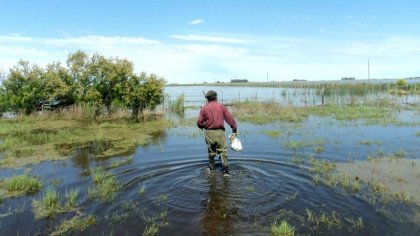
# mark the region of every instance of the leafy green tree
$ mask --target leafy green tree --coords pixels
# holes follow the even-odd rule
[[[128,80],[133,76],[133,63],[125,59],[118,59],[106,58],[102,56],[98,55],[94,55],[89,66],[90,70],[90,75],[95,77],[94,83],[94,88],[100,95],[100,104],[104,106],[107,110],[108,114],[112,112],[111,108],[112,104],[117,103],[119,104],[123,102],[123,98]]]
[[[138,75],[132,76],[128,82],[127,88],[125,96],[125,101],[128,107],[132,109],[132,118],[138,118],[139,113],[143,113],[144,109],[148,108],[151,109],[155,109],[158,105],[162,103],[164,96],[164,90],[165,80],[153,74],[148,76],[145,72]]]
[[[398,88],[406,88],[406,87],[408,84],[407,80],[403,79],[398,79],[400,80],[397,80],[396,84]]]
[[[23,112],[28,114],[39,108],[42,103],[45,99],[45,95],[43,89],[45,84],[42,78],[43,71],[40,67],[36,65],[32,65],[27,61],[19,61],[17,65],[12,68],[7,78],[3,83],[5,90],[5,94],[8,106],[14,109],[19,112]]]
[[[25,61],[19,61],[17,65],[13,67],[7,77],[3,80],[0,89],[0,110],[11,109],[28,114],[36,110],[42,109],[45,104],[55,102],[60,106],[70,105],[76,103],[87,103],[96,107],[96,115],[100,115],[104,107],[110,115],[114,104],[124,105],[133,111],[133,117],[137,117],[145,108],[154,109],[163,101],[165,80],[154,74],[148,75],[144,73],[137,75],[133,72],[133,63],[127,59],[109,58],[96,54],[90,57],[81,50],[69,55],[67,61],[67,68],[58,63],[48,64],[45,69]]]
[[[73,89],[73,96],[78,104],[83,102],[88,103],[94,102],[99,96],[98,92],[93,91],[93,81],[96,79],[91,75],[91,71],[89,71],[89,67],[90,61],[89,56],[84,52],[79,50],[72,54],[69,54],[67,61],[67,66],[69,70],[70,75],[72,79]]]
[[[48,65],[45,72],[43,76],[44,84],[44,90],[46,98],[49,102],[55,101],[60,102],[61,105],[70,105],[75,103],[75,95],[73,82],[72,78],[69,73],[70,72],[59,63],[53,63]]]

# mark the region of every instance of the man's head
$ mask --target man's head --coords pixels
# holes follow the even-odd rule
[[[217,93],[215,91],[211,90],[209,90],[205,95],[205,99],[206,97],[208,101],[212,101],[217,100]]]

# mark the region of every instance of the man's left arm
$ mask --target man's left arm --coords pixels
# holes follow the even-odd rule
[[[230,126],[232,128],[232,132],[236,134],[237,132],[237,125],[235,120],[232,115],[227,109],[225,106],[222,106],[224,114],[225,120]]]

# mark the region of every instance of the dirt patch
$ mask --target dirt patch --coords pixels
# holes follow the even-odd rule
[[[358,178],[366,182],[376,181],[383,184],[392,192],[404,192],[408,193],[414,203],[420,206],[420,190],[418,181],[420,180],[420,160],[414,159],[405,159],[391,160],[385,159],[383,160],[378,160],[370,162],[367,161],[350,163],[337,163],[337,172],[346,174],[353,178],[359,177]]]

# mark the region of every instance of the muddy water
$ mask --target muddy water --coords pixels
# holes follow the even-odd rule
[[[83,234],[100,235],[141,235],[146,226],[153,222],[160,226],[160,235],[267,235],[271,224],[285,220],[295,227],[297,234],[350,235],[418,235],[420,225],[407,220],[419,210],[416,206],[394,203],[386,205],[374,205],[356,195],[321,184],[315,185],[305,163],[298,166],[291,163],[297,156],[307,160],[308,156],[342,162],[357,159],[365,159],[367,155],[377,152],[391,153],[403,148],[409,158],[418,158],[420,140],[415,134],[419,127],[397,126],[364,125],[357,122],[345,123],[326,118],[311,117],[302,124],[272,124],[260,126],[240,122],[241,139],[245,149],[238,153],[230,152],[230,168],[233,176],[227,179],[222,176],[220,163],[215,173],[207,172],[206,147],[201,133],[195,127],[179,127],[157,134],[152,145],[133,149],[133,161],[119,167],[111,168],[113,162],[124,160],[128,157],[94,158],[107,145],[74,147],[73,157],[64,161],[46,162],[28,167],[31,175],[39,176],[44,184],[43,192],[50,187],[56,188],[63,197],[66,190],[77,188],[81,191],[77,200],[80,213],[96,215],[98,224],[87,229]],[[42,192],[31,196],[5,199],[0,208],[0,235],[44,235],[53,231],[58,224],[74,216],[76,212],[62,213],[52,219],[35,220],[32,210],[32,200],[41,198]],[[114,200],[107,202],[88,199],[87,189],[93,184],[88,170],[100,166],[107,168],[122,186]],[[336,212],[340,224],[329,226],[321,223],[317,224],[308,220],[307,209],[319,216],[323,214],[329,216]],[[4,177],[23,173],[24,169],[11,170],[7,169],[0,172],[0,177]],[[363,229],[355,229],[347,219],[356,219],[363,217]],[[306,144],[294,151],[286,145],[294,140]],[[278,137],[269,137],[264,132],[269,130],[278,130],[283,134]],[[369,140],[373,143],[369,145],[359,144],[361,140]],[[315,152],[314,147],[324,147],[324,152]],[[144,194],[138,191],[144,187]],[[186,114],[195,114],[195,110]]]

